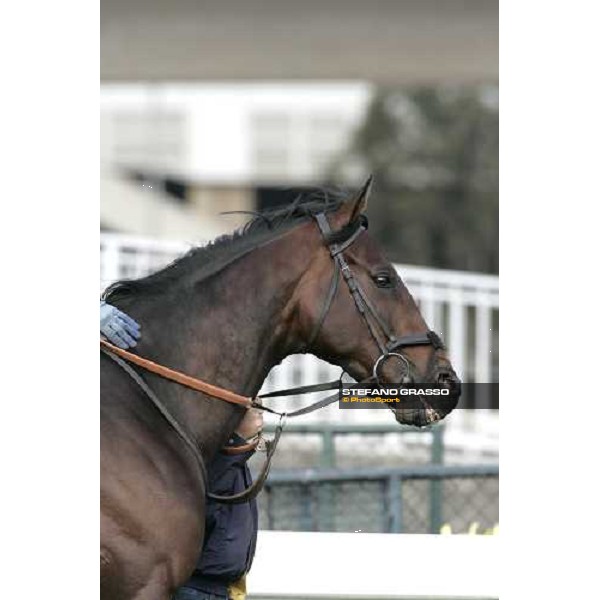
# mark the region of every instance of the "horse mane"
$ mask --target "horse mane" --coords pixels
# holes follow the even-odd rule
[[[103,299],[112,302],[131,297],[164,292],[172,282],[193,271],[200,281],[216,273],[239,257],[261,244],[271,240],[320,212],[334,212],[350,197],[345,193],[336,189],[321,189],[300,194],[289,204],[259,212],[243,211],[239,212],[251,212],[254,217],[232,233],[223,235],[203,246],[194,247],[165,267],[149,275],[136,279],[125,279],[117,281],[107,287],[102,295]],[[332,235],[330,241],[338,242],[352,234],[355,228],[351,223]]]

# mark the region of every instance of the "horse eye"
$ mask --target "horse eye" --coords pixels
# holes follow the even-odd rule
[[[375,275],[374,275],[373,279],[375,283],[378,287],[392,287],[392,279],[389,274],[385,273],[380,273]]]

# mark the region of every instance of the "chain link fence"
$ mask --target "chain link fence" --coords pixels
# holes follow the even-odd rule
[[[339,470],[328,469],[272,472],[259,501],[259,521],[263,529],[309,531],[367,532],[438,533],[443,525],[450,525],[453,532],[464,533],[476,522],[480,531],[490,529],[498,525],[498,482],[499,470],[497,465],[422,465],[408,468],[349,469]]]

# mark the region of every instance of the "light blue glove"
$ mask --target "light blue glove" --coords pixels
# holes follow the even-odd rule
[[[140,327],[138,323],[127,315],[115,307],[101,300],[100,305],[100,332],[104,336],[111,342],[120,348],[125,349],[137,346],[137,341],[140,337]]]

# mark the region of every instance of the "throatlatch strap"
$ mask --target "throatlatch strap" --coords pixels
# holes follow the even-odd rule
[[[331,282],[320,316],[313,329],[313,331],[308,341],[305,345],[303,349],[304,352],[312,346],[316,339],[322,327],[337,292],[339,286],[340,272],[338,261],[334,261],[334,271]]]

